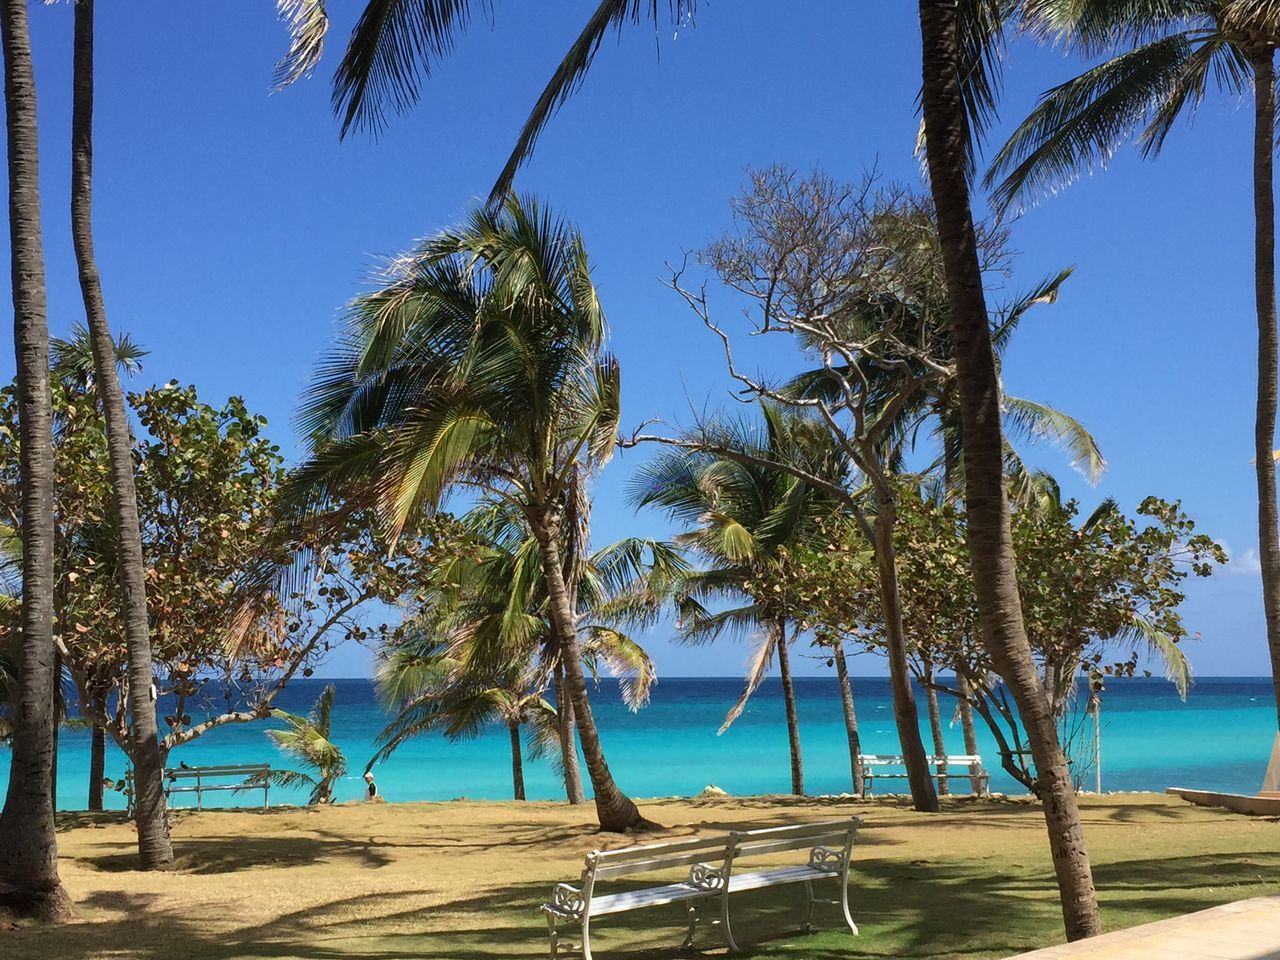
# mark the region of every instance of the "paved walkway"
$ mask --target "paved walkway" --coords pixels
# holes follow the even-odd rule
[[[1024,954],[1009,960],[1280,960],[1280,894],[1231,903],[1204,911],[1119,931],[1076,943],[1051,947]]]

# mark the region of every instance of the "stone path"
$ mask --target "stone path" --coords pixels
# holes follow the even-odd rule
[[[1076,943],[1051,947],[1023,954],[1009,960],[1280,960],[1280,894],[1227,904],[1191,914],[1115,932]]]

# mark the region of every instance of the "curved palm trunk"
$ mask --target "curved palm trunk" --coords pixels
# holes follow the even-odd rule
[[[515,800],[522,801],[526,799],[519,722],[511,722],[509,726],[509,730],[512,759],[513,795]]]
[[[1011,690],[1029,739],[1037,770],[1037,791],[1043,805],[1068,940],[1074,940],[1100,933],[1098,905],[1075,794],[1048,701],[1037,676],[1022,617],[1004,478],[998,383],[969,198],[965,159],[966,124],[959,75],[958,0],[919,0],[923,82],[921,98],[929,178],[936,211],[950,311],[963,430],[969,548],[983,641],[995,666]]]
[[[791,785],[792,795],[804,796],[803,767],[794,685],[790,669],[785,620],[779,620],[775,626],[778,639],[776,643],[788,731],[791,774]]]
[[[969,700],[970,690],[967,679],[958,668],[956,674],[957,689],[960,694],[958,705],[966,755],[975,756],[979,753],[972,706]],[[970,764],[971,791],[976,795],[981,795],[984,789],[981,777],[981,764]]]
[[[555,686],[557,713],[557,723],[560,743],[562,767],[567,800],[571,806],[585,803],[585,798],[578,759],[576,739],[574,729],[574,711],[566,689],[563,665],[559,663],[555,669]]]
[[[579,738],[592,785],[600,829],[612,832],[643,829],[652,826],[640,813],[633,801],[617,787],[609,769],[592,715],[582,665],[575,618],[563,572],[558,530],[554,523],[531,523],[540,546],[552,620],[561,642],[561,658],[564,668],[568,698],[573,708]]]
[[[131,750],[136,780],[136,816],[140,862],[143,869],[163,869],[173,864],[163,780],[163,757],[158,735],[145,579],[145,571],[132,460],[132,437],[123,393],[116,370],[114,345],[107,320],[93,244],[92,227],[92,126],[94,95],[94,0],[75,0],[71,209],[72,235],[94,362],[95,378],[106,427],[115,531],[116,567],[128,660]]]
[[[1258,334],[1258,371],[1255,430],[1255,456],[1258,499],[1259,551],[1266,627],[1277,706],[1277,720],[1280,725],[1280,538],[1277,499],[1276,463],[1274,455],[1277,408],[1278,347],[1275,266],[1275,221],[1273,179],[1273,159],[1276,103],[1273,51],[1267,49],[1250,57],[1255,75],[1255,123],[1253,169],[1255,225],[1255,290]]]
[[[896,518],[895,506],[890,498],[878,492],[876,502],[875,551],[889,665],[894,715],[914,809],[925,812],[938,812],[939,806],[920,732],[918,712],[910,678],[894,545],[892,533]]]
[[[933,665],[927,665],[925,688],[926,692],[927,706],[934,756],[937,766],[937,791],[940,796],[949,796],[949,782],[946,776],[946,750],[937,692],[933,685]]]
[[[104,807],[104,794],[103,781],[105,774],[106,732],[98,723],[93,723],[91,730],[91,749],[89,771],[88,796],[88,810],[93,811],[102,811]]]
[[[18,701],[14,710],[10,777],[0,827],[0,897],[19,913],[58,920],[68,915],[70,902],[59,880],[53,805],[50,790],[53,767],[54,703],[51,694],[54,677],[55,648],[53,634],[54,466],[44,259],[40,219],[36,101],[26,0],[5,0],[0,8],[0,31],[4,60],[12,288],[20,428],[20,465],[22,484],[22,656],[18,676]]]
[[[833,648],[833,654],[841,696],[842,708],[849,749],[852,784],[854,795],[861,795],[864,788],[864,767],[862,762],[860,738],[852,689],[845,656],[841,642],[837,642]]]

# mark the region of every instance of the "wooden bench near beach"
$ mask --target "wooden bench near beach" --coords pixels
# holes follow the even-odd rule
[[[949,755],[944,757],[928,757],[927,761],[938,781],[970,780],[976,796],[984,796],[989,790],[990,774],[983,765],[981,755]],[[904,756],[899,755],[861,755],[864,768],[862,798],[868,797],[873,792],[875,779],[907,779]]]
[[[700,906],[713,899],[719,901],[721,915],[715,921],[731,951],[738,951],[730,923],[730,896],[734,893],[802,882],[807,893],[803,928],[808,931],[816,903],[839,907],[851,933],[858,934],[848,906],[848,873],[853,845],[861,820],[854,819],[736,831],[721,837],[645,845],[588,853],[578,888],[563,882],[554,887],[551,900],[539,909],[547,916],[551,958],[559,958],[561,949],[580,949],[583,960],[592,960],[590,929],[593,918],[673,903],[686,903],[688,927],[684,942],[685,949],[692,946]],[[682,867],[690,868],[686,880],[603,894],[598,889],[602,883]],[[746,871],[739,869],[744,860],[806,849],[805,862]],[[581,937],[580,946],[561,942],[559,924],[578,925]],[[817,899],[812,884],[821,881],[838,885],[838,898]]]

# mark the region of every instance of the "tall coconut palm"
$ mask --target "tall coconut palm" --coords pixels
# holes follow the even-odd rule
[[[1010,205],[1054,191],[1095,166],[1104,166],[1116,148],[1133,138],[1147,157],[1157,156],[1177,119],[1192,115],[1212,82],[1231,98],[1253,97],[1254,294],[1258,342],[1255,420],[1255,456],[1260,564],[1265,621],[1280,723],[1280,516],[1277,505],[1275,446],[1278,363],[1275,262],[1274,164],[1276,109],[1274,58],[1280,39],[1280,8],[1267,0],[1183,0],[1172,4],[1155,0],[1038,0],[1028,6],[1028,28],[1086,55],[1121,52],[1047,92],[994,158],[988,177],[1001,204]]]
[[[300,502],[317,505],[338,493],[372,504],[393,536],[416,515],[432,510],[453,490],[473,490],[508,503],[522,514],[539,545],[551,619],[562,646],[566,683],[602,829],[619,831],[647,826],[635,804],[618,788],[607,763],[589,703],[571,581],[563,552],[568,496],[580,473],[587,476],[611,458],[616,438],[620,382],[619,364],[602,349],[606,326],[580,235],[532,200],[510,196],[499,210],[475,211],[462,228],[441,233],[398,262],[384,287],[354,301],[343,343],[322,362],[299,419],[305,434],[319,439],[313,456],[297,470],[289,489]]]
[[[721,733],[734,722],[777,658],[782,685],[790,748],[792,793],[804,794],[799,725],[788,649],[799,629],[797,612],[784,597],[767,590],[747,590],[743,584],[768,578],[769,568],[778,562],[780,550],[797,545],[836,506],[830,496],[778,468],[746,463],[711,454],[670,450],[649,461],[634,477],[631,499],[637,507],[656,505],[687,527],[676,541],[706,561],[706,568],[688,573],[679,591],[679,636],[687,642],[711,642],[727,632],[754,635],[745,689],[724,720]],[[715,434],[726,447],[756,453],[760,461],[787,462],[799,459],[835,482],[846,483],[851,469],[822,423],[793,409],[761,402],[761,423],[726,422]],[[727,609],[711,610],[709,601],[730,601]]]
[[[969,174],[984,122],[994,110],[996,84],[992,74],[1007,5],[995,0],[920,0],[923,139],[943,258],[962,423],[969,550],[983,642],[1015,700],[1032,748],[1068,939],[1076,939],[1100,933],[1097,900],[1074,789],[1050,705],[1036,671],[1021,609],[1005,479],[999,382],[969,192]]]
[[[26,3],[22,0],[6,0],[0,8],[0,35],[4,58],[11,263],[20,422],[22,496],[22,647],[18,679],[18,704],[13,723],[11,770],[0,826],[0,881],[4,898],[18,911],[57,920],[69,913],[69,901],[60,882],[51,790],[53,757],[55,652],[53,637],[53,442],[44,258],[40,219],[36,98]]]
[[[126,404],[117,369],[117,346],[109,327],[94,248],[92,219],[94,74],[94,0],[75,0],[73,78],[71,213],[72,236],[92,352],[95,386],[105,421],[115,537],[115,556],[123,628],[128,660],[130,731],[135,778],[135,815],[141,868],[160,869],[173,865],[163,778],[164,760],[158,734],[144,560],[133,470],[132,437]]]

